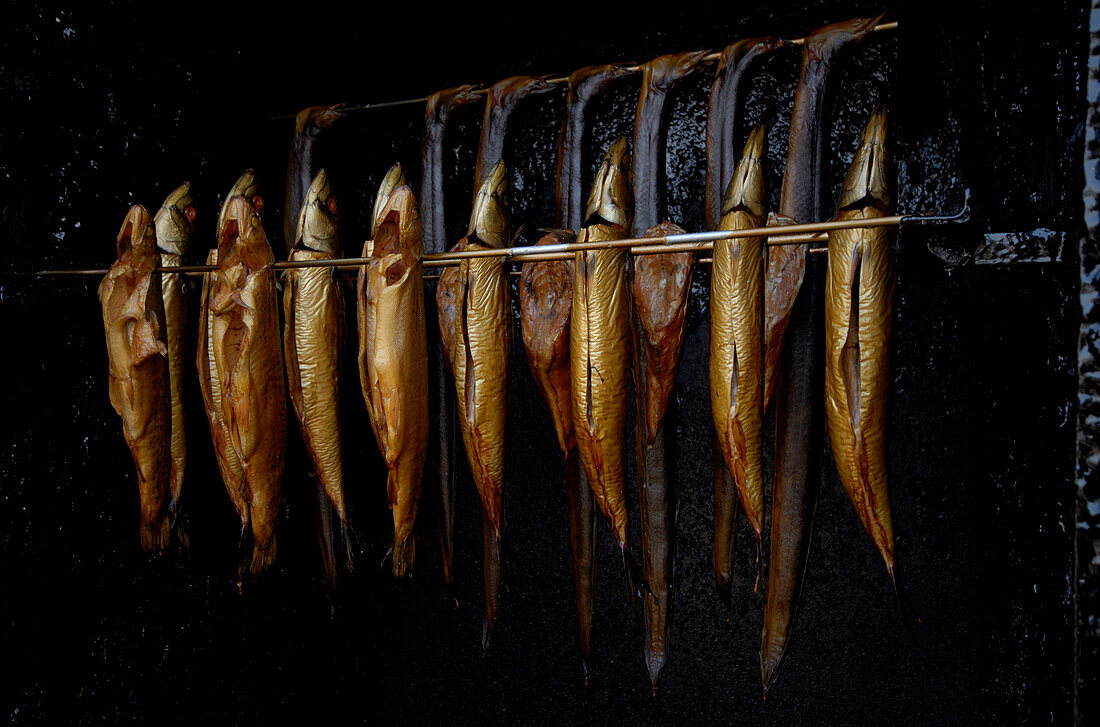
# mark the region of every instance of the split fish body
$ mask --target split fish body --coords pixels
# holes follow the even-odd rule
[[[866,532],[871,536],[893,579],[894,575],[894,535],[888,495],[886,443],[886,404],[890,381],[889,376],[895,279],[895,227],[839,229],[830,233],[825,295],[826,347],[825,402],[826,423],[838,474]],[[885,110],[873,113],[842,190],[838,220],[865,220],[890,214],[891,197],[888,186]]]
[[[386,195],[387,201],[378,212],[369,264],[360,269],[357,290],[360,333],[359,342],[359,374],[375,437],[388,468],[387,493],[394,524],[392,567],[395,578],[410,572],[415,560],[414,528],[428,446],[428,372],[423,269],[419,261],[423,251],[419,218],[413,192],[402,183]]]
[[[171,416],[170,380],[165,333],[166,327],[160,275],[154,272],[159,259],[153,222],[144,206],[136,205],[130,209],[116,240],[117,258],[97,289],[102,309],[108,357],[109,393],[112,406],[122,419],[124,437],[135,465],[140,505],[140,545],[145,552],[159,552],[168,547],[170,538],[171,460]]]

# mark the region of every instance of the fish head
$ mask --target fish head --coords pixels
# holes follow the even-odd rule
[[[393,190],[386,205],[382,211],[376,230],[370,255],[371,259],[384,260],[387,283],[392,284],[403,278],[408,270],[419,263],[422,252],[421,230],[415,195],[407,185],[400,185]]]
[[[230,204],[234,197],[240,196],[248,200],[255,211],[262,214],[264,203],[253,169],[248,169],[237,179],[227,194],[219,213],[217,229],[221,231],[223,219]]]
[[[502,247],[509,241],[509,233],[506,196],[507,178],[505,164],[501,161],[495,164],[479,189],[475,200],[467,237],[476,236],[477,240],[491,247]]]
[[[666,90],[695,71],[704,61],[709,54],[708,50],[662,55],[650,61],[643,66],[643,86],[659,90]]]
[[[387,172],[380,184],[378,192],[376,196],[372,214],[372,238],[381,223],[391,195],[396,188],[407,183],[400,163],[395,163]]]
[[[313,106],[301,110],[295,117],[295,134],[311,133],[315,134],[322,129],[330,126],[345,115],[342,111],[344,104]]]
[[[742,157],[730,181],[723,204],[722,216],[739,209],[758,217],[763,217],[764,201],[764,181],[763,164],[766,148],[766,137],[764,127],[758,124],[750,134],[746,143]]]
[[[889,161],[886,145],[887,124],[885,108],[881,106],[873,112],[863,133],[861,141],[843,184],[838,205],[839,209],[850,209],[874,205],[884,210],[891,208],[893,203],[889,172]]]
[[[479,87],[474,85],[464,85],[437,92],[428,97],[425,109],[425,118],[429,125],[438,123],[447,117],[453,110],[471,104],[479,98]]]
[[[775,37],[756,37],[739,40],[726,47],[720,54],[717,71],[718,76],[723,74],[727,69],[738,65],[747,59],[768,53],[784,45],[784,41]]]
[[[162,204],[154,219],[158,247],[161,251],[182,256],[186,253],[197,215],[194,205],[190,182],[185,182],[169,194]]]
[[[510,106],[516,104],[520,100],[528,95],[542,93],[553,90],[556,86],[547,82],[550,76],[513,76],[499,81],[489,88],[487,108],[495,106]]]
[[[614,64],[605,64],[580,68],[569,75],[567,84],[569,100],[575,97],[589,98],[614,80],[636,72],[636,69]]]
[[[834,56],[845,48],[859,43],[870,33],[879,22],[884,14],[878,16],[857,18],[827,25],[807,35],[804,41],[804,53],[807,58],[817,61],[828,61]]]
[[[129,260],[134,269],[147,272],[156,267],[158,260],[158,252],[154,225],[150,215],[143,205],[133,205],[128,212],[116,238],[116,251],[119,260]]]
[[[299,216],[295,247],[323,252],[340,253],[337,218],[337,203],[325,172],[322,168],[315,177],[307,193]]]
[[[229,261],[234,253],[249,268],[259,268],[273,261],[271,250],[264,231],[260,215],[246,197],[239,195],[228,200],[219,227],[217,241],[219,261]]]
[[[596,174],[587,204],[585,217],[588,224],[603,221],[629,229],[633,205],[633,197],[631,184],[627,171],[629,167],[629,153],[625,136],[620,136],[610,145]]]

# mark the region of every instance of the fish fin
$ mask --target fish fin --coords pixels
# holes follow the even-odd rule
[[[241,525],[240,537],[238,543],[237,589],[239,593],[243,593],[244,585],[248,572],[248,568],[251,561],[253,549],[253,539],[249,520],[247,518]]]
[[[415,556],[415,537],[411,535],[401,540],[395,540],[389,549],[389,552],[392,558],[392,570],[394,578],[400,578],[411,577],[411,573]]]
[[[324,589],[331,606],[335,594],[337,573],[336,568],[336,537],[334,525],[335,515],[334,508],[328,499],[319,477],[313,476],[317,500],[316,516],[318,541],[321,558]]]

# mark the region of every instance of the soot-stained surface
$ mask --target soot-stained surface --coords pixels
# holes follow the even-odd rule
[[[1072,720],[1075,354],[1077,265],[1071,245],[1052,263],[978,267],[964,262],[983,234],[1045,227],[1080,235],[1081,86],[1087,39],[1085,9],[1067,1],[1016,20],[988,1],[972,19],[933,3],[785,2],[734,9],[718,3],[641,12],[562,5],[532,25],[510,16],[395,7],[348,15],[328,9],[276,18],[253,5],[150,11],[145,3],[113,2],[94,10],[15,6],[0,53],[0,87],[9,103],[0,134],[0,206],[5,232],[0,318],[10,346],[0,469],[0,648],[16,671],[0,689],[12,723],[252,723],[345,715],[367,723],[1065,724]],[[800,35],[828,22],[884,11],[901,29],[873,35],[837,73],[828,147],[830,209],[869,111],[888,105],[901,212],[953,212],[968,185],[974,191],[974,222],[961,227],[902,231],[889,429],[901,605],[826,456],[806,583],[787,662],[766,701],[761,700],[758,653],[763,596],[753,592],[755,549],[741,518],[732,605],[719,601],[712,581],[706,266],[698,267],[675,400],[676,548],[670,659],[654,695],[642,659],[642,625],[627,608],[621,563],[606,526],[599,525],[596,663],[585,686],[575,637],[562,467],[548,413],[532,382],[517,334],[511,365],[505,589],[493,646],[481,657],[480,507],[461,456],[457,519],[457,588],[442,588],[431,506],[423,504],[415,576],[397,584],[379,564],[389,542],[383,473],[350,359],[343,415],[351,516],[367,544],[354,573],[344,576],[332,619],[320,585],[308,464],[293,430],[277,572],[239,595],[235,586],[236,519],[217,474],[196,385],[191,386],[190,462],[183,507],[191,550],[149,563],[138,551],[135,474],[108,398],[102,328],[92,278],[35,278],[38,268],[105,267],[128,204],[155,206],[183,179],[191,179],[201,213],[190,259],[204,258],[222,196],[243,169],[255,167],[266,201],[265,224],[278,257],[286,257],[280,219],[291,121],[269,119],[313,103],[385,101],[521,73],[559,73],[601,61],[641,62],[662,53],[712,47],[758,34]],[[320,139],[316,154],[339,198],[346,252],[358,254],[378,181],[399,160],[418,190],[422,105],[352,115]],[[564,92],[555,91],[523,104],[507,145],[514,228],[525,243],[553,222],[553,181]],[[688,230],[702,230],[703,131],[710,66],[673,93],[668,106],[667,215]],[[749,84],[737,139],[758,122],[768,126],[768,208],[777,206],[800,52],[788,47],[760,63]],[[445,148],[448,239],[466,233],[481,104],[455,115]],[[632,129],[637,75],[618,81],[592,104],[584,160],[589,180],[607,143]],[[639,547],[636,491],[629,489],[632,541]]]

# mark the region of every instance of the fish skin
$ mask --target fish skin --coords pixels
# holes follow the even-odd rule
[[[454,522],[456,469],[454,465],[455,415],[454,389],[447,380],[450,375],[449,358],[441,345],[432,356],[438,409],[436,435],[430,440],[427,481],[433,485],[433,496],[436,502],[443,577],[446,584],[454,585]],[[421,152],[422,174],[420,205],[423,246],[426,252],[437,253],[448,249],[445,219],[443,143],[448,120],[455,111],[479,99],[475,86],[465,85],[434,93],[428,99],[425,112],[425,135]],[[428,306],[428,316],[436,318],[434,306]],[[443,282],[442,276],[437,283],[437,292]]]
[[[709,95],[706,128],[705,216],[708,229],[717,229],[722,217],[723,199],[737,164],[734,140],[741,101],[741,94],[750,69],[759,58],[783,45],[783,41],[770,37],[761,37],[740,40],[726,47],[720,54],[715,78]]]
[[[579,641],[586,675],[592,660],[592,630],[595,595],[596,562],[594,557],[595,537],[593,496],[576,451],[576,438],[571,406],[569,346],[570,319],[574,273],[571,259],[524,263],[519,282],[521,331],[532,376],[549,408],[564,460],[574,589]],[[568,244],[576,239],[572,231],[556,230],[545,234],[535,245]]]
[[[784,655],[801,589],[820,477],[821,438],[824,433],[824,415],[821,396],[824,383],[824,263],[819,256],[806,256],[806,245],[769,246],[765,287],[765,403],[775,399],[775,451],[768,578],[761,643],[761,675],[765,694],[773,683]],[[820,221],[825,204],[823,197],[824,153],[829,134],[828,111],[830,73],[842,56],[869,35],[880,17],[860,18],[823,27],[805,38],[802,67],[794,102],[779,213],[798,222]]]
[[[171,420],[171,498],[169,510],[173,531],[177,530],[180,500],[185,476],[187,454],[186,423],[187,419],[184,390],[186,352],[192,344],[190,336],[190,322],[191,288],[185,275],[161,273],[161,286],[165,315],[172,416]],[[154,218],[161,268],[177,267],[183,264],[194,228],[195,214],[190,182],[184,182],[167,196]]]
[[[583,172],[582,168],[585,116],[588,103],[612,82],[633,72],[625,67],[616,65],[599,65],[579,69],[570,74],[567,83],[566,114],[559,137],[559,147],[556,194],[557,223],[562,229],[578,230],[582,227],[585,208],[583,196]]]
[[[281,502],[285,465],[287,422],[283,383],[283,363],[280,342],[278,302],[272,265],[274,258],[259,216],[248,200],[239,196],[231,199],[218,236],[218,267],[211,284],[209,306],[213,313],[211,346],[223,390],[222,409],[229,432],[230,443],[241,462],[253,545],[249,572],[255,577],[272,565],[276,554],[276,525]]]
[[[895,572],[894,538],[887,479],[886,418],[888,396],[895,276],[895,227],[841,229],[830,233],[825,295],[826,349],[825,396],[826,425],[839,478],[893,579]],[[891,197],[887,181],[886,130],[885,110],[879,109],[871,117],[845,183],[836,220],[866,220],[891,214]]]
[[[484,110],[475,169],[475,196],[494,167],[503,160],[504,148],[510,117],[521,101],[530,96],[547,92],[558,88],[553,84],[547,83],[548,76],[514,76],[502,80],[489,87]]]
[[[302,203],[314,177],[313,166],[313,147],[321,132],[335,123],[345,115],[342,110],[344,103],[325,106],[315,106],[304,108],[296,115],[294,133],[287,168],[286,194],[283,225],[283,240],[288,249],[294,244]]]
[[[437,305],[443,344],[455,382],[458,417],[468,460],[482,507],[483,551],[483,571],[485,594],[485,615],[482,638],[482,653],[487,650],[498,613],[502,570],[502,542],[504,527],[505,448],[508,372],[511,338],[510,292],[505,257],[462,258],[459,267],[445,270],[437,288]],[[507,180],[503,163],[498,161],[479,189],[471,219],[471,234],[455,245],[454,250],[484,250],[501,246],[501,220],[507,229],[504,190]]]
[[[427,345],[423,269],[419,262],[423,249],[419,217],[415,198],[410,188],[402,184],[393,189],[381,211],[369,264],[361,266],[357,286],[357,306],[359,317],[359,348],[358,357],[360,381],[375,437],[388,468],[387,493],[394,524],[392,570],[394,577],[403,577],[412,570],[415,559],[414,528],[428,448],[429,431]]]
[[[763,390],[764,254],[762,237],[749,237],[715,241],[712,256],[710,321],[711,325],[709,370],[712,422],[723,465],[733,478],[738,496],[758,545],[761,541],[764,510],[761,426],[764,411]],[[755,229],[762,224],[764,192],[763,160],[765,151],[764,129],[758,125],[750,135],[736,173],[730,180],[718,230]],[[718,563],[720,555],[730,550],[726,541],[734,537],[731,529],[736,503],[718,501],[728,493],[715,490],[715,573],[729,573],[729,562]]]
[[[289,397],[311,464],[319,482],[319,535],[326,585],[331,593],[336,579],[335,544],[330,507],[335,510],[343,536],[345,567],[351,567],[351,558],[345,493],[339,392],[343,378],[342,354],[345,337],[345,305],[342,285],[333,268],[291,268],[285,272],[283,297],[284,320],[283,343]],[[312,181],[301,209],[290,260],[326,260],[340,257],[342,252],[338,229],[336,201],[323,168]]]
[[[144,552],[159,552],[168,547],[170,538],[169,506],[171,494],[171,419],[170,380],[165,333],[166,327],[160,276],[154,272],[159,259],[153,222],[144,206],[135,205],[129,211],[116,239],[117,259],[99,285],[98,296],[102,309],[108,359],[109,393],[112,406],[122,419],[124,437],[135,465],[140,505],[140,544]]]

